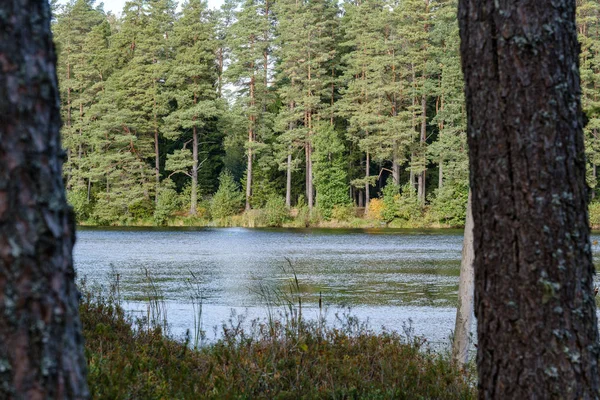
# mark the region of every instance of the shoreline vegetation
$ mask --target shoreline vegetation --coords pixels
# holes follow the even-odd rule
[[[179,195],[173,188],[160,191],[156,207],[149,206],[138,210],[125,210],[120,214],[103,215],[92,209],[89,204],[74,196],[69,196],[77,216],[78,223],[82,226],[149,226],[244,227],[252,228],[271,227],[296,228],[409,228],[415,229],[438,228],[463,228],[467,201],[460,196],[452,201],[423,206],[413,190],[394,187],[384,191],[380,198],[371,199],[368,207],[358,207],[350,203],[334,204],[318,204],[310,209],[302,196],[294,207],[288,207],[284,198],[274,194],[267,196],[260,207],[243,211],[244,198],[239,187],[230,174],[224,172],[220,178],[220,186],[215,194],[200,201],[192,215],[187,197]]]
[[[270,197],[263,208],[241,211],[242,198],[238,188],[233,186],[226,190],[233,191],[225,196],[218,193],[213,197],[204,199],[199,204],[195,215],[190,215],[182,198],[174,192],[167,196],[168,200],[159,201],[159,206],[150,214],[125,213],[118,218],[104,219],[89,213],[75,202],[71,202],[76,212],[78,225],[84,227],[217,227],[266,228],[314,228],[337,229],[373,229],[380,228],[403,229],[463,229],[465,218],[462,199],[456,199],[454,203],[444,207],[439,205],[421,206],[412,195],[402,196],[395,189],[379,198],[372,199],[368,208],[349,205],[335,206],[328,210],[317,207],[309,209],[301,198],[298,206],[289,208],[285,204],[284,199],[277,196]],[[591,202],[589,206],[589,217],[590,225],[593,230],[600,230],[600,202]]]
[[[475,399],[476,395],[473,364],[465,372],[452,364],[449,355],[432,352],[424,339],[412,336],[409,326],[403,334],[392,332],[375,333],[349,314],[342,315],[334,328],[323,321],[310,321],[303,318],[301,303],[294,305],[290,293],[280,307],[267,306],[271,318],[243,323],[241,319],[232,317],[220,327],[222,338],[215,342],[198,346],[199,325],[182,341],[172,338],[161,310],[162,299],[159,292],[150,291],[148,298],[148,318],[133,319],[121,306],[117,280],[107,292],[99,288],[88,288],[84,280],[80,285],[82,293],[80,309],[88,368],[88,381],[93,399],[138,398],[150,399],[249,398],[290,399],[314,398],[375,399],[399,398]],[[195,319],[201,315],[200,302]]]
[[[184,215],[173,216],[158,225],[153,218],[129,219],[114,221],[108,224],[99,224],[92,221],[79,221],[77,226],[86,227],[213,227],[274,228],[309,228],[332,229],[375,229],[380,228],[403,229],[462,229],[464,225],[452,225],[429,221],[425,219],[405,221],[399,220],[388,223],[372,218],[355,216],[347,219],[337,220],[328,220],[313,218],[307,221],[296,217],[289,217],[280,222],[274,223],[270,221],[265,221],[263,214],[264,210],[252,210],[241,214],[215,220]],[[296,212],[292,208],[291,213]]]

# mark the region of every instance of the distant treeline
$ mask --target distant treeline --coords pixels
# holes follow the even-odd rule
[[[175,215],[207,217],[211,210],[224,216],[252,209],[295,207],[315,212],[323,219],[335,218],[358,206],[376,212],[381,220],[420,218],[424,213],[441,224],[457,225],[463,222],[468,189],[468,157],[466,143],[466,123],[455,0],[371,0],[338,2],[333,0],[227,0],[220,10],[210,10],[202,0],[187,0],[179,10],[174,0],[128,0],[120,17],[106,12],[92,0],[76,0],[60,6],[55,0],[53,29],[58,53],[58,73],[62,98],[63,144],[68,151],[64,171],[69,198],[82,222],[110,224],[153,218],[158,224]],[[600,163],[600,7],[597,1],[578,1],[583,104],[589,120],[586,129],[590,187],[596,187],[596,165]],[[218,194],[220,180],[226,184]]]

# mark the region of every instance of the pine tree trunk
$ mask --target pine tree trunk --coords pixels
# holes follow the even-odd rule
[[[252,143],[253,145],[254,138],[255,116],[251,115],[250,117],[248,135],[247,167],[246,186],[246,199],[245,210],[247,211],[251,209],[251,203],[250,201],[252,193],[252,186],[253,164]],[[250,83],[250,90],[251,106],[254,113],[255,99],[255,76],[252,76]]]
[[[312,153],[312,148],[310,143],[307,144],[308,164],[308,183],[307,192],[308,196],[307,200],[309,209],[312,209],[314,205],[314,193],[313,176]]]
[[[438,169],[438,189],[441,189],[443,186],[443,159],[440,157]]]
[[[50,30],[50,6],[47,0],[7,0],[0,3],[0,80],[0,197],[0,316],[0,399],[84,399],[89,397],[86,381],[86,368],[78,309],[78,292],[74,282],[72,251],[74,240],[74,215],[66,201],[61,173],[63,152],[60,142],[60,113],[56,72],[56,58]]]
[[[365,214],[368,214],[369,207],[370,201],[370,187],[369,183],[370,173],[370,155],[369,151],[366,152],[365,171]]]
[[[192,151],[193,155],[192,176],[191,198],[190,215],[195,216],[197,212],[197,201],[198,179],[198,139],[197,128],[195,125],[193,128],[193,146]]]
[[[462,60],[465,79],[474,228],[475,270],[475,310],[478,323],[478,369],[480,398],[517,399],[591,399],[600,397],[598,362],[599,349],[595,298],[593,294],[593,267],[588,222],[584,143],[578,67],[579,55],[575,17],[575,1],[528,1],[460,0],[459,15]]]
[[[155,200],[154,198],[155,207],[158,203],[158,198],[160,186],[160,167],[159,144],[159,134],[157,112],[156,87],[156,81],[157,80],[153,79],[153,111],[154,133],[154,139],[155,161]]]
[[[458,304],[456,316],[452,353],[452,359],[459,366],[464,367],[468,361],[468,354],[470,342],[470,336],[473,319],[474,277],[473,260],[474,262],[473,235],[473,223],[471,199],[472,195],[469,193],[464,231],[463,247],[459,281],[458,298]]]
[[[395,139],[394,143],[393,148],[392,173],[393,182],[396,186],[400,184],[400,169],[399,162],[398,158],[399,158],[397,141]]]
[[[290,152],[287,157],[287,162],[286,183],[286,206],[288,209],[291,208],[291,199],[292,177],[292,156],[291,152]]]
[[[414,157],[415,157],[414,152],[411,155],[410,166],[409,164],[410,169],[409,176],[409,180],[411,187],[412,190],[416,189],[415,188],[416,182],[414,170],[413,171]]]
[[[158,204],[158,196],[160,184],[160,161],[159,152],[158,133],[158,129],[159,128],[155,127],[154,135],[155,165],[155,205]]]
[[[420,150],[424,152],[424,148],[426,141],[426,128],[427,124],[426,115],[426,97],[423,93],[421,101],[421,124],[420,141],[422,148]],[[421,204],[425,204],[426,175],[426,165],[424,165],[422,171],[418,175],[418,197]],[[425,153],[421,157],[425,160]]]

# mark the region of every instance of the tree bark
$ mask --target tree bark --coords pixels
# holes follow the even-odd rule
[[[254,130],[256,121],[256,117],[253,113],[249,118],[248,141],[247,161],[246,192],[246,199],[245,210],[248,211],[251,209],[252,184],[253,166],[253,156],[252,147],[254,140]],[[254,113],[255,101],[255,76],[253,75],[250,81],[250,97],[252,112]]]
[[[290,152],[287,157],[287,161],[286,182],[286,206],[288,209],[291,208],[291,202],[292,172],[292,156],[291,152]]]
[[[426,97],[423,93],[421,100],[421,107],[422,111],[421,118],[421,122],[420,143],[422,147],[422,151],[424,152],[424,147],[426,143],[426,129],[427,125],[426,112]],[[418,180],[418,197],[421,204],[425,204],[426,172],[426,165],[424,165],[423,170],[419,172],[417,180]],[[425,161],[425,153],[421,156]]]
[[[440,157],[438,168],[439,173],[438,174],[438,189],[442,189],[443,185],[443,159]]]
[[[194,217],[197,213],[197,203],[198,181],[198,135],[196,122],[198,117],[195,115],[193,118],[194,124],[192,134],[193,134],[192,143],[192,157],[193,159],[191,179],[192,179],[191,193],[191,197],[190,214]],[[194,98],[193,100],[195,106],[198,101],[198,95],[194,91]],[[198,79],[194,78],[194,84],[197,85],[197,80]]]
[[[369,151],[366,151],[365,172],[365,215],[369,214],[368,213],[370,201],[370,186],[369,182],[370,178],[370,155]]]
[[[192,173],[191,200],[190,213],[193,217],[197,212],[197,204],[198,182],[198,139],[197,128],[195,125],[193,128],[193,146],[192,150],[193,156]]]
[[[75,285],[72,252],[74,241],[74,215],[66,201],[61,173],[63,153],[60,143],[60,114],[56,70],[56,59],[50,28],[50,6],[47,0],[7,0],[0,3],[0,143],[0,316],[0,399],[84,399],[89,396],[86,381],[86,368],[78,309],[78,293]]]
[[[452,351],[452,358],[456,365],[463,367],[468,361],[468,354],[470,343],[470,336],[473,319],[474,277],[473,260],[474,262],[473,235],[473,223],[471,199],[472,195],[469,193],[465,223],[461,265],[460,270],[458,300]]]
[[[393,149],[392,171],[392,176],[393,182],[396,186],[400,184],[400,173],[399,156],[399,152],[397,140],[394,140]]]
[[[459,15],[462,59],[468,119],[468,137],[473,205],[475,262],[475,310],[478,323],[478,369],[480,398],[592,399],[600,397],[598,362],[599,353],[596,308],[593,292],[593,267],[587,209],[588,188],[585,183],[585,155],[578,69],[579,54],[575,18],[575,1],[523,0],[459,0]]]

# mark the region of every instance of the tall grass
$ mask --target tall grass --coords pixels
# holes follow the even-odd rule
[[[202,344],[205,338],[205,333],[202,326],[202,313],[204,297],[204,293],[201,284],[201,279],[189,269],[190,277],[186,280],[186,284],[190,293],[190,299],[193,311],[193,321],[194,325],[192,335],[193,333],[192,343],[194,349],[198,349]]]
[[[168,329],[167,310],[166,304],[164,300],[164,295],[161,288],[155,281],[148,269],[144,267],[142,271],[144,278],[143,290],[147,305],[147,313],[146,320],[147,330],[149,331],[153,329],[159,328],[166,333]]]
[[[328,326],[322,321],[308,321],[303,318],[299,283],[295,275],[285,293],[273,294],[272,300],[283,301],[284,307],[278,312],[276,302],[272,302],[272,317],[267,321],[256,320],[246,323],[243,316],[233,316],[221,326],[220,341],[203,346],[190,346],[190,338],[184,343],[168,337],[161,318],[150,318],[158,325],[146,326],[144,321],[135,321],[125,313],[119,301],[117,284],[113,284],[106,290],[90,290],[84,281],[80,288],[83,294],[80,309],[86,345],[90,388],[94,399],[373,399],[472,399],[476,393],[464,374],[452,367],[448,357],[426,351],[422,341],[410,336],[392,332],[375,333],[347,313],[339,315],[337,327]]]

